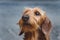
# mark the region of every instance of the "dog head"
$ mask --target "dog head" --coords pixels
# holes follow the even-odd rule
[[[49,19],[47,17],[45,13],[42,9],[36,7],[34,8],[27,8],[25,9],[21,18],[18,23],[20,27],[21,31],[19,35],[21,35],[23,33],[28,32],[32,32],[37,30],[38,29],[42,29],[43,33],[45,34],[50,32],[51,27],[51,23]]]

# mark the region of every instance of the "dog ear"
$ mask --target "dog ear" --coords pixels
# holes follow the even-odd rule
[[[46,17],[42,24],[41,25],[43,33],[46,34],[50,33],[52,25],[51,27],[51,21]]]
[[[19,36],[23,34],[25,32],[21,31],[19,34]]]
[[[22,28],[23,27],[20,27],[21,31],[20,30],[19,36],[23,34],[24,32]]]

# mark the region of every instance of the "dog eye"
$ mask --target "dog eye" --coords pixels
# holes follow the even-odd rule
[[[39,15],[41,14],[37,11],[36,10],[35,15],[39,16],[37,15]]]

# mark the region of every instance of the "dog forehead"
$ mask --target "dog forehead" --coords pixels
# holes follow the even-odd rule
[[[24,13],[26,13],[32,11],[32,9],[28,8],[27,7],[24,11]]]
[[[44,11],[40,8],[36,7],[33,9],[35,13],[35,11],[41,12],[39,13],[43,15],[44,15],[45,11]]]
[[[34,13],[34,12],[33,8],[28,8],[24,10],[24,14],[30,14]]]
[[[36,7],[34,8],[26,8],[25,7],[24,14],[30,14],[35,12],[36,11],[40,12],[41,15],[44,15],[45,14],[45,10],[44,12],[41,8]]]

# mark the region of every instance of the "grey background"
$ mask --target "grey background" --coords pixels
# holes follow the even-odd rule
[[[60,40],[60,1],[58,0],[59,1],[54,0],[56,1],[52,0],[51,2],[51,0],[47,1],[47,0],[46,1],[42,0],[44,1],[38,1],[40,0],[36,1],[32,0],[34,1],[23,1],[17,0],[19,1],[14,0],[10,1],[12,0],[7,1],[9,0],[0,0],[0,40],[23,40],[23,34],[22,36],[18,36],[20,30],[18,25],[16,24],[21,17],[22,16],[22,12],[24,9],[24,7],[33,7],[31,8],[35,7],[39,7],[43,9],[45,12],[46,10],[46,15],[48,16],[52,23],[53,27],[51,34],[51,38],[50,36],[51,40]]]
[[[60,0],[0,0],[1,1],[60,1]]]

